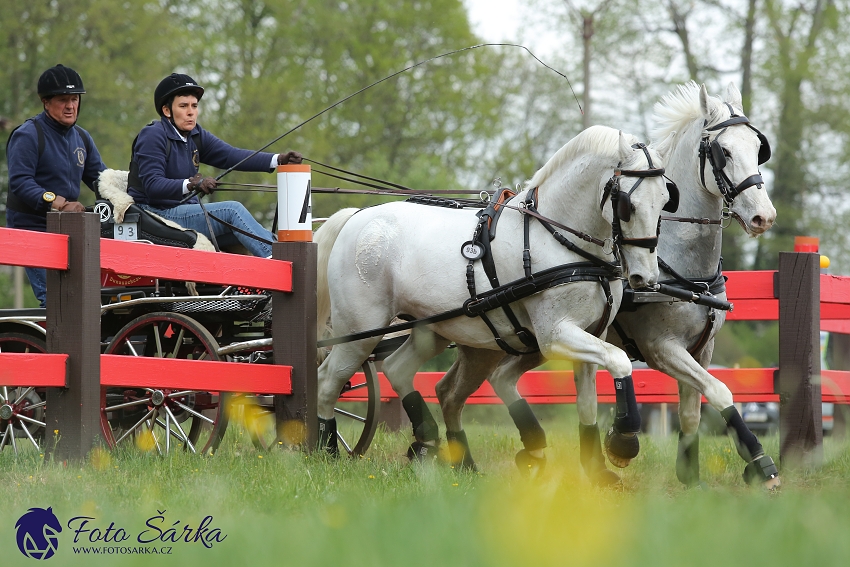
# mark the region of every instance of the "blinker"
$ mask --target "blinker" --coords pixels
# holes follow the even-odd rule
[[[677,186],[674,182],[667,182],[666,186],[668,190],[669,195],[669,199],[662,209],[664,211],[671,213],[677,212],[679,204],[680,196],[679,190]]]
[[[617,193],[617,214],[621,221],[625,222],[629,222],[631,217],[632,207],[629,193],[621,191]]]
[[[715,140],[710,143],[710,147],[711,155],[713,162],[714,166],[718,169],[724,169],[727,163],[726,157],[720,144]]]

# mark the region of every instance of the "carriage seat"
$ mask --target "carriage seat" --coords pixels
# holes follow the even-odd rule
[[[100,174],[98,190],[102,198],[97,201],[94,211],[100,214],[102,238],[130,240],[146,240],[156,244],[210,251],[215,251],[213,245],[203,234],[182,227],[176,223],[145,210],[135,204],[132,198],[127,192],[127,171],[107,169]]]

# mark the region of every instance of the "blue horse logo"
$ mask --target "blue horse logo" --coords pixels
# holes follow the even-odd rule
[[[21,553],[30,558],[41,560],[48,559],[54,555],[58,547],[58,535],[62,530],[61,524],[50,507],[46,509],[38,508],[30,508],[27,513],[20,517],[16,524],[16,536],[17,544]]]

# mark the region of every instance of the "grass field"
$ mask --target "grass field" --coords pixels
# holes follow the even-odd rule
[[[512,460],[521,443],[506,419],[490,419],[500,408],[472,408],[467,412],[468,435],[482,474],[463,473],[439,464],[410,465],[404,456],[409,434],[380,432],[366,459],[336,461],[289,451],[259,452],[232,426],[218,454],[210,459],[179,453],[167,458],[131,451],[113,453],[97,450],[85,465],[65,467],[45,463],[34,450],[16,459],[8,449],[0,455],[4,516],[0,529],[3,565],[28,565],[35,561],[20,554],[15,543],[15,521],[31,507],[52,507],[64,527],[56,555],[48,561],[58,565],[127,565],[163,563],[185,565],[332,565],[397,566],[470,565],[691,566],[744,565],[846,565],[850,559],[850,447],[827,438],[823,468],[784,474],[783,488],[777,495],[746,487],[740,477],[742,465],[727,437],[703,437],[701,467],[709,490],[686,491],[674,479],[675,437],[642,437],[642,454],[624,471],[621,491],[591,488],[580,472],[575,409],[551,409],[543,423],[549,437],[549,465],[543,478],[533,482],[519,477]],[[200,543],[155,543],[173,548],[171,556],[74,554],[70,517],[91,516],[90,526],[104,531],[110,523],[133,536],[127,541],[97,546],[138,546],[136,535],[148,529],[144,524],[161,513],[163,518],[152,520],[163,532],[175,523],[178,534],[186,524],[196,528],[205,516],[213,517],[207,528],[219,528],[227,538],[208,549]],[[762,439],[770,455],[778,455],[778,437]],[[83,534],[79,545],[91,545]]]

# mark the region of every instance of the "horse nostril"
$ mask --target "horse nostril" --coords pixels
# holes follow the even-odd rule
[[[756,215],[751,221],[751,225],[754,227],[758,228],[762,228],[765,224],[765,220],[760,215]]]

